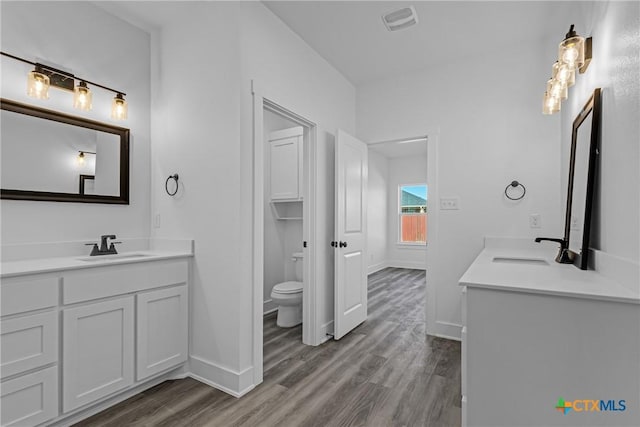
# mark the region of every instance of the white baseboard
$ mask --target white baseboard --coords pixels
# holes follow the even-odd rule
[[[333,336],[334,332],[334,321],[332,320],[328,322],[321,326],[320,335],[320,344],[330,339],[329,335]]]
[[[277,304],[272,301],[272,299],[268,299],[263,302],[263,314],[265,315],[272,312],[277,310],[278,307]]]
[[[391,260],[386,263],[388,267],[398,268],[415,269],[426,270],[426,261],[415,261],[395,260]]]
[[[462,325],[443,321],[436,321],[436,329],[433,335],[443,338],[459,341],[461,341],[461,337]]]
[[[383,269],[388,267],[388,265],[387,261],[382,261],[382,262],[368,266],[368,275],[372,274]]]
[[[190,372],[188,376],[222,391],[236,397],[240,397],[252,390],[255,386],[253,383],[253,367],[247,368],[240,372],[237,372],[227,368],[222,367],[210,361],[192,355],[190,358]]]

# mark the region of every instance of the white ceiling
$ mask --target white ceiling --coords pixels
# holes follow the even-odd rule
[[[265,5],[314,49],[355,85],[429,67],[444,62],[449,62],[468,57],[480,58],[483,52],[499,51],[501,47],[540,39],[551,36],[560,41],[568,29],[575,3],[559,1],[505,1],[499,2],[479,1],[263,1]],[[412,4],[417,12],[419,23],[413,27],[394,32],[387,31],[380,17],[386,13]]]

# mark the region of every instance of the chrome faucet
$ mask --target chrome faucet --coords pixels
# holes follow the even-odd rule
[[[118,244],[122,242],[117,242],[111,241],[110,245],[108,245],[108,239],[115,239],[117,235],[101,235],[101,241],[99,249],[97,243],[89,243],[84,245],[93,245],[90,256],[107,255],[112,254],[117,254],[114,244]]]

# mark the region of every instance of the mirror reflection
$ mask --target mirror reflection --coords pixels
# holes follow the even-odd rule
[[[0,114],[2,125],[0,133],[2,154],[1,167],[2,198],[29,200],[72,201],[128,204],[128,180],[129,130],[83,119],[2,99],[2,110]]]
[[[581,254],[583,240],[585,217],[585,207],[587,196],[587,184],[589,164],[589,153],[592,123],[592,116],[590,113],[584,120],[577,130],[575,150],[572,202],[572,209],[570,219],[569,250],[577,254]]]

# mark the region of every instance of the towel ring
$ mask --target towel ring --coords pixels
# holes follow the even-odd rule
[[[171,175],[166,179],[165,184],[165,191],[166,191],[168,195],[173,196],[177,193],[178,189],[178,184],[179,176],[176,172],[176,174]],[[175,186],[175,191],[171,192],[169,191],[168,186],[169,182],[172,178],[175,182],[176,188]]]
[[[507,198],[514,201],[522,199],[525,195],[526,193],[526,189],[524,185],[520,183],[516,180],[514,180],[505,188],[504,193]],[[510,187],[514,188],[521,187],[522,189],[522,194],[521,194],[517,197],[512,197],[509,193],[509,191]]]

